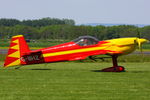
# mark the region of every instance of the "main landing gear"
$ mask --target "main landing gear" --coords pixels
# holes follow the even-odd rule
[[[122,66],[118,66],[117,57],[119,56],[115,55],[112,55],[112,57],[113,67],[105,68],[100,71],[105,72],[124,72],[125,70],[126,69]]]

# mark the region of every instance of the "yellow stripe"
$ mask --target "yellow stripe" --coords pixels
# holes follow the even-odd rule
[[[13,36],[12,38],[21,37],[23,37],[23,35],[15,35],[17,36]]]
[[[43,54],[43,57],[46,57],[55,56],[67,54],[78,53],[92,51],[97,50],[101,50],[105,48],[106,48],[106,46],[104,47],[95,47],[82,49],[71,50],[69,51],[64,51],[52,53]]]

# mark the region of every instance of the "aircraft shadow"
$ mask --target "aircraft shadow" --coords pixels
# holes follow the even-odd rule
[[[105,72],[101,70],[91,70],[92,72]],[[126,71],[123,71],[123,72],[126,72]],[[117,72],[117,73],[120,73],[120,72]],[[111,72],[114,73],[114,72]],[[106,73],[106,72],[105,73]]]
[[[125,71],[123,72],[130,73],[149,73],[150,71]],[[104,72],[101,70],[91,70],[91,72]],[[120,72],[119,71],[119,73],[120,73]]]
[[[91,72],[103,72],[100,70],[91,70]]]
[[[32,70],[53,70],[51,69],[45,69],[38,68],[34,69],[29,69]]]

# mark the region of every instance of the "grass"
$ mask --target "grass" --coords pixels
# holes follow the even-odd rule
[[[112,63],[81,63],[67,62],[63,62],[61,63],[39,64],[35,65],[31,65],[23,66],[22,68],[15,70],[14,67],[6,68],[0,68],[0,100],[149,100],[150,98],[150,85],[149,87],[150,79],[150,62],[140,63],[121,63],[119,64],[125,66],[127,72],[117,73],[96,72],[92,70],[98,70],[106,67],[110,67]],[[0,62],[0,66],[2,66],[2,62]]]
[[[142,47],[142,48],[146,50],[146,49],[150,49],[150,43],[145,43],[147,44],[143,44]]]
[[[6,57],[6,55],[4,54],[0,54],[0,61],[4,61]]]

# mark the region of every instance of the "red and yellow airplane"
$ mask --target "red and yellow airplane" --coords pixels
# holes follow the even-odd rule
[[[13,36],[11,41],[10,46],[4,65],[4,67],[8,67],[18,65],[25,65],[34,64],[45,63],[62,61],[66,61],[81,60],[86,58],[89,56],[100,55],[104,54],[112,56],[113,66],[108,68],[102,69],[102,71],[109,72],[119,72],[124,71],[124,67],[120,66],[118,66],[117,59],[118,56],[123,55],[129,54],[135,50],[137,45],[139,45],[140,48],[141,46],[141,44],[148,41],[148,40],[140,38],[132,37],[134,38],[121,38],[108,40],[100,41],[94,37],[88,36],[82,36],[70,42],[42,49],[36,50],[31,51],[28,46],[23,36],[24,35],[16,35],[18,36]]]

